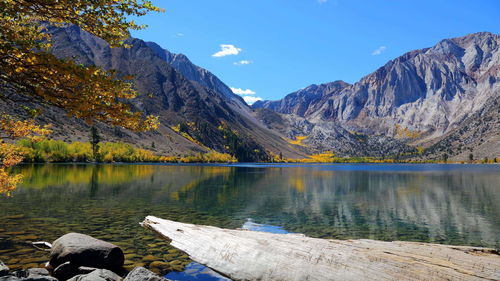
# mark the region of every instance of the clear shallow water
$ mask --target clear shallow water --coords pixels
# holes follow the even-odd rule
[[[228,166],[220,165],[78,165],[53,164],[21,166],[18,170],[25,175],[25,180],[11,198],[0,197],[0,258],[13,268],[42,263],[47,254],[31,250],[25,241],[38,240],[50,241],[69,231],[81,232],[119,244],[127,252],[127,266],[150,265],[151,260],[170,263],[172,269],[181,270],[191,262],[186,255],[169,247],[166,242],[140,227],[138,223],[148,214],[173,220],[232,228],[242,227],[250,217],[254,223],[271,225],[277,231],[301,232],[314,237],[344,239],[366,238],[384,240],[400,240],[493,247],[500,248],[500,166],[496,165],[319,165],[303,165],[241,164]]]

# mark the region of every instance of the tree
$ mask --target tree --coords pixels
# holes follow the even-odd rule
[[[91,126],[91,127],[89,135],[89,142],[91,143],[93,156],[94,161],[99,161],[100,157],[99,156],[99,150],[100,136],[95,126]]]
[[[448,155],[449,154],[445,153],[443,155],[443,160],[446,164],[448,161]]]
[[[158,126],[158,118],[154,116],[145,116],[140,112],[133,112],[125,100],[134,98],[137,94],[130,81],[131,77],[123,77],[124,81],[118,79],[118,74],[114,71],[105,71],[95,66],[85,66],[77,64],[71,60],[59,59],[50,53],[51,42],[48,30],[50,26],[60,27],[73,24],[109,42],[112,47],[125,46],[124,41],[129,35],[129,29],[143,29],[144,25],[138,25],[128,18],[144,15],[152,11],[162,11],[147,0],[0,0],[0,100],[8,107],[16,109],[24,109],[31,114],[39,113],[42,106],[51,105],[65,109],[69,116],[82,118],[90,125],[96,120],[138,131],[154,129]],[[3,138],[14,138],[47,135],[48,129],[34,124],[32,117],[22,120],[17,120],[6,114],[0,112],[0,120],[2,120],[1,134]],[[2,150],[0,154],[0,191],[9,192],[20,180],[20,176],[8,177],[7,168],[22,161],[22,152],[11,145],[1,142]],[[34,101],[39,104],[40,108],[30,108]],[[21,129],[16,128],[16,124],[24,124]]]
[[[473,155],[471,152],[469,155],[469,160],[471,163],[474,159]]]

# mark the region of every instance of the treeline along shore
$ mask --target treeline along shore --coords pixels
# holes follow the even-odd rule
[[[61,140],[45,139],[37,141],[33,141],[29,139],[22,139],[15,144],[24,156],[23,162],[28,163],[59,163],[82,162],[93,162],[112,163],[116,162],[133,163],[143,163],[147,162],[156,163],[235,163],[239,162],[236,157],[228,153],[223,153],[211,150],[205,153],[200,152],[191,154],[179,155],[159,155],[151,150],[136,147],[130,144],[121,142],[100,142],[96,153],[95,153],[91,142],[74,142],[68,143]],[[467,163],[486,164],[498,163],[500,159],[494,158],[475,159],[471,156],[469,161],[449,161],[446,157],[439,160],[414,160],[411,155],[404,157],[337,157],[334,152],[326,151],[327,152],[309,155],[308,157],[299,159],[292,159],[284,158],[280,155],[269,153],[269,158],[262,162],[281,163],[459,163],[463,164]],[[154,149],[154,143],[152,143],[152,149]]]

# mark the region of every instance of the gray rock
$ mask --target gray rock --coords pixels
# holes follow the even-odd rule
[[[98,269],[99,268],[89,267],[82,266],[78,267],[78,274],[87,274],[92,272]]]
[[[99,240],[87,235],[76,233],[69,233],[61,237],[54,241],[50,256],[50,263],[54,268],[68,261],[75,266],[83,266],[100,268],[113,269],[120,268],[124,262],[124,255],[121,249],[117,246],[107,242]]]
[[[123,279],[122,278],[113,272],[109,270],[103,269],[98,269],[88,274],[77,275],[67,281],[120,281]]]
[[[44,268],[31,268],[33,269],[21,270],[17,271],[13,273],[12,280],[33,281],[58,281],[57,279],[51,276],[50,275],[48,270]],[[12,279],[8,279],[6,280],[10,280]]]
[[[27,269],[26,271],[28,275],[29,276],[34,275],[45,276],[49,276],[50,274],[48,270],[44,268],[30,268],[32,269]]]
[[[159,276],[143,267],[136,267],[125,277],[124,281],[163,281],[168,280],[164,278]]]
[[[9,269],[1,260],[0,263],[0,276],[3,276],[8,274],[9,273]]]
[[[23,281],[57,281],[59,280],[51,276],[45,275],[29,275],[28,277],[20,279]]]
[[[0,281],[21,281],[21,279],[15,276],[10,275],[6,275],[1,277],[0,276]]]

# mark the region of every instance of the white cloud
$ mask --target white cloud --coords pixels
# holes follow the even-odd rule
[[[251,105],[257,101],[259,101],[263,99],[259,97],[249,96],[243,96],[244,101],[249,105]]]
[[[327,2],[329,0],[317,0],[318,3],[322,4]]]
[[[379,55],[383,53],[387,48],[385,46],[381,46],[379,47],[372,52],[372,55]]]
[[[214,57],[222,57],[230,55],[237,55],[243,50],[235,46],[230,44],[220,44],[221,50],[212,55]]]
[[[182,33],[177,33],[176,36],[179,37],[183,37],[186,35]]]
[[[248,65],[254,62],[252,61],[246,60],[242,60],[240,61],[232,63],[235,65]]]
[[[252,95],[256,94],[256,92],[249,89],[244,90],[244,89],[239,88],[235,88],[231,87],[232,92],[238,95]]]

